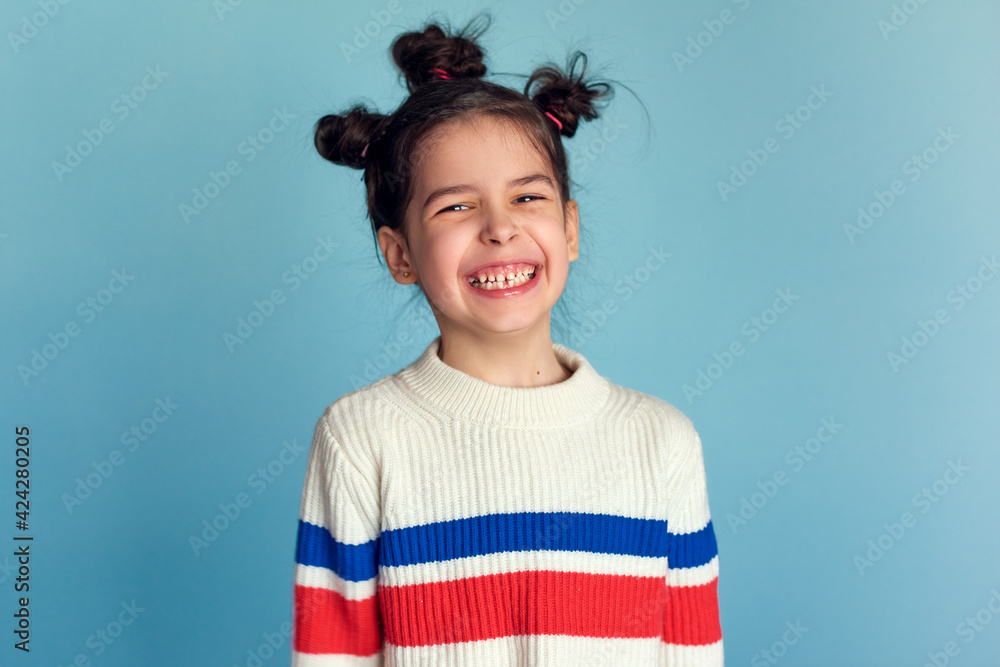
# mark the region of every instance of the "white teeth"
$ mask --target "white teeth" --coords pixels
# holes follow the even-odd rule
[[[525,283],[532,278],[536,267],[533,267],[522,273],[516,273],[510,272],[505,276],[502,274],[495,275],[491,274],[479,274],[478,279],[478,283],[473,279],[469,281],[472,286],[478,289],[490,290],[495,289],[506,289],[518,286]]]

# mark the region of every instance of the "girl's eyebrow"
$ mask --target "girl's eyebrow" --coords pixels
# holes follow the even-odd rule
[[[426,200],[422,210],[425,210],[436,200],[449,195],[473,192],[478,192],[477,188],[469,184],[458,184],[437,189],[431,193]],[[507,187],[509,189],[521,187],[535,183],[544,183],[554,190],[555,187],[552,181],[547,175],[540,173],[536,173],[514,179],[508,182]]]

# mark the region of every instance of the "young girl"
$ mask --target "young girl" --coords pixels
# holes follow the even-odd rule
[[[593,101],[611,91],[607,83],[592,87],[571,72],[542,66],[529,78],[524,94],[484,80],[483,54],[468,28],[452,36],[434,23],[395,39],[391,51],[411,94],[394,114],[385,117],[358,107],[319,119],[314,142],[323,158],[364,171],[369,214],[380,252],[397,283],[420,285],[441,332],[410,366],[341,397],[326,409],[316,426],[304,482],[296,547],[292,657],[293,667],[345,665],[460,666],[541,665],[722,666],[723,648],[717,592],[718,562],[699,436],[684,413],[657,397],[612,384],[579,353],[550,340],[550,312],[566,284],[569,263],[578,257],[579,208],[570,197],[566,158],[560,136],[573,137],[579,120],[597,118]]]

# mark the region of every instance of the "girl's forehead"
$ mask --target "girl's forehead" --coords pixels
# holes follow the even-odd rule
[[[522,152],[527,148],[534,148],[531,138],[525,129],[508,119],[476,116],[451,120],[439,125],[429,132],[421,142],[426,152],[431,152],[461,143],[484,142],[493,144],[495,148],[508,148],[514,151]]]
[[[489,165],[510,164],[515,169],[549,170],[548,162],[540,147],[522,129],[509,122],[487,121],[478,122],[456,121],[450,122],[436,128],[423,139],[417,149],[415,174],[419,183],[420,175],[429,171],[441,174],[447,162],[463,162],[463,168],[474,163]]]

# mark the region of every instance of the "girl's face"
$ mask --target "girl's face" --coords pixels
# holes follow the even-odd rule
[[[413,194],[405,214],[408,242],[385,226],[379,230],[380,245],[398,283],[418,282],[427,297],[445,338],[520,332],[549,336],[550,311],[565,287],[569,262],[578,258],[578,209],[573,199],[562,206],[554,174],[543,157],[521,133],[500,122],[479,118],[471,121],[447,123],[430,136],[414,173]],[[470,284],[470,279],[484,277],[505,280],[501,289],[483,289]]]

